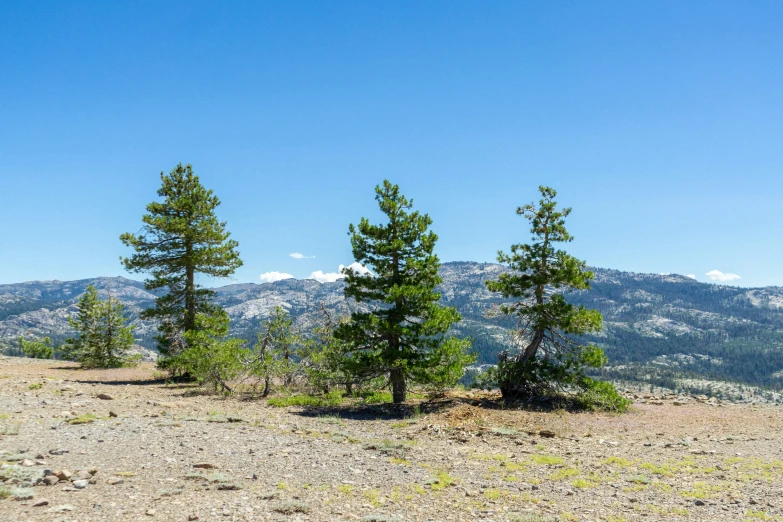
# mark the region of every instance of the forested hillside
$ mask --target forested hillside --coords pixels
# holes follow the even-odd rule
[[[594,268],[596,277],[591,290],[570,295],[572,301],[601,311],[604,316],[604,331],[591,339],[604,348],[610,362],[605,375],[669,385],[675,375],[734,380],[779,389],[783,383],[783,289],[776,287],[749,289],[700,283],[683,276],[640,274]],[[103,294],[108,289],[125,304],[136,328],[134,333],[139,345],[154,349],[154,324],[137,319],[139,312],[152,305],[155,296],[145,290],[142,283],[120,277],[104,278],[65,282],[53,281],[0,285],[0,347],[6,353],[17,354],[17,339],[21,335],[31,338],[50,336],[57,343],[71,335],[66,318],[74,312],[77,299],[91,283]],[[314,280],[289,279],[273,283],[229,285],[217,288],[218,302],[229,313],[233,335],[251,339],[276,305],[285,307],[304,331],[313,327],[321,318],[320,303],[338,314],[348,314],[357,305],[343,299],[343,282],[321,283]],[[441,269],[443,302],[459,309],[464,319],[457,327],[458,333],[473,337],[479,364],[495,363],[497,352],[510,345],[508,330],[514,324],[507,319],[488,319],[487,312],[502,300],[485,289],[484,280],[497,277],[504,269],[501,265],[466,262],[444,263]]]

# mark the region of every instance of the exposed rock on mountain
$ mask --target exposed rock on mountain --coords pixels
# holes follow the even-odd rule
[[[599,309],[604,315],[605,329],[591,340],[603,346],[612,364],[608,374],[618,378],[640,379],[663,385],[675,370],[681,374],[733,380],[776,387],[783,385],[783,289],[776,287],[749,289],[700,283],[684,276],[628,273],[615,270],[595,269],[596,277],[591,290],[569,295],[572,302]],[[154,348],[155,324],[138,319],[138,313],[153,304],[155,296],[144,289],[143,283],[120,277],[102,277],[88,280],[32,282],[0,286],[0,348],[13,354],[19,336],[37,337],[50,336],[56,343],[71,335],[67,319],[75,310],[76,301],[90,283],[104,295],[109,291],[123,302],[136,328],[134,334],[140,347]],[[320,283],[314,280],[287,279],[272,283],[230,285],[216,288],[219,303],[228,310],[234,335],[252,339],[275,306],[282,306],[295,318],[298,326],[307,331],[321,320],[320,303],[338,315],[350,313],[358,305],[343,298],[344,282]],[[494,363],[497,353],[510,344],[509,329],[515,324],[509,319],[487,318],[487,311],[503,300],[486,290],[484,281],[498,276],[506,268],[496,263],[453,262],[442,265],[442,290],[444,303],[457,307],[464,317],[454,334],[473,336],[480,363]]]

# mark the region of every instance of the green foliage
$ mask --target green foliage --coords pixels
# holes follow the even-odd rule
[[[300,367],[307,379],[307,383],[316,390],[328,392],[330,387],[340,385],[350,389],[353,383],[353,377],[343,369],[342,361],[345,344],[334,337],[334,329],[340,324],[349,321],[344,317],[335,321],[329,311],[321,304],[323,322],[314,328],[312,337],[302,340]]]
[[[339,325],[334,332],[334,338],[341,342],[343,369],[360,381],[388,375],[395,404],[406,400],[408,382],[445,386],[455,384],[463,374],[464,366],[475,359],[467,354],[471,341],[446,335],[452,325],[462,319],[455,308],[439,305],[440,295],[434,288],[442,281],[438,273],[440,261],[433,251],[438,237],[428,229],[433,221],[426,215],[412,210],[412,203],[400,193],[398,186],[384,180],[383,186],[376,186],[376,200],[389,222],[374,226],[364,217],[357,226],[352,224],[349,228],[354,258],[360,264],[368,266],[372,273],[365,273],[349,268],[345,269],[346,279],[345,295],[359,302],[374,304],[374,310],[353,312],[350,322]]]
[[[244,363],[250,356],[250,351],[246,348],[244,339],[228,338],[229,328],[229,318],[223,310],[218,310],[210,315],[198,314],[196,318],[195,328],[184,333],[183,337],[187,348],[178,355],[172,357],[171,363],[176,367],[182,369],[197,379],[200,383],[214,386],[215,390],[221,390],[227,393],[233,393],[233,388],[228,383],[242,374],[245,367]]]
[[[144,311],[142,317],[159,321],[158,347],[161,354],[173,357],[183,352],[187,346],[186,334],[202,327],[210,328],[213,323],[205,320],[197,321],[197,316],[220,316],[219,309],[213,304],[214,292],[195,283],[196,274],[222,278],[230,276],[242,263],[236,249],[239,243],[229,239],[230,233],[226,231],[226,223],[218,220],[214,211],[221,203],[211,190],[205,189],[189,165],[180,164],[167,175],[161,174],[162,187],[157,192],[164,201],[150,203],[142,220],[144,224],[140,234],[124,233],[120,238],[124,245],[134,248],[135,252],[131,257],[121,259],[126,269],[132,272],[147,272],[152,276],[145,281],[146,289],[154,291],[166,288],[167,292],[156,299],[155,307]],[[177,370],[172,364],[176,359],[162,358],[161,366]]]
[[[20,349],[27,357],[39,359],[51,359],[54,351],[50,338],[46,337],[41,341],[26,341],[22,335],[19,338]]]
[[[555,200],[556,190],[543,186],[539,188],[542,198],[538,205],[532,203],[518,208],[517,213],[531,222],[532,243],[512,245],[510,254],[499,252],[497,261],[509,265],[512,271],[500,275],[496,281],[486,281],[487,289],[517,301],[499,307],[502,314],[516,317],[518,321],[516,335],[521,348],[515,353],[501,352],[498,359],[497,380],[504,397],[529,399],[559,391],[577,388],[589,393],[590,398],[602,393],[617,394],[611,386],[597,386],[584,375],[587,368],[600,368],[607,360],[598,346],[580,344],[574,337],[602,330],[602,317],[599,311],[568,303],[563,292],[589,289],[594,274],[586,269],[585,263],[554,247],[556,243],[570,242],[573,238],[565,228],[565,219],[571,212],[570,208],[558,210]]]
[[[106,300],[101,300],[95,287],[90,284],[78,301],[76,318],[69,318],[69,324],[78,332],[78,337],[69,339],[60,347],[66,359],[77,361],[87,368],[115,368],[128,364],[128,351],[134,343],[132,327],[125,326],[128,320],[124,315],[124,305],[109,294]]]
[[[263,331],[259,333],[253,352],[246,365],[248,374],[262,380],[264,384],[262,395],[266,397],[270,391],[273,379],[281,379],[284,385],[289,386],[299,371],[298,356],[303,342],[301,336],[294,330],[293,321],[285,310],[277,306],[265,323]]]

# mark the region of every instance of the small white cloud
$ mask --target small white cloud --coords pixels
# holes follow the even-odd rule
[[[294,278],[291,274],[274,271],[268,272],[260,275],[260,279],[264,282],[270,283],[287,279]]]
[[[729,273],[724,273],[718,270],[713,270],[705,274],[709,278],[714,281],[722,282],[726,282],[741,279],[740,275]]]
[[[695,275],[693,274],[688,274],[684,277],[690,278],[695,280],[696,279],[697,279]]]
[[[313,259],[316,257],[314,256],[309,256],[298,252],[294,252],[289,254],[291,258],[298,259]]]
[[[350,269],[359,274],[371,274],[370,270],[357,262],[354,262],[346,267],[342,264],[338,266],[338,271],[336,272],[325,273],[320,270],[311,273],[308,279],[314,279],[322,283],[329,282],[334,282],[345,277],[343,270],[346,268]]]

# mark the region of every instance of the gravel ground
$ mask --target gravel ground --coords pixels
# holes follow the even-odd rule
[[[545,521],[702,520],[706,521],[783,520],[783,414],[779,407],[719,404],[684,398],[640,397],[629,414],[545,413],[502,409],[491,394],[457,393],[405,408],[352,404],[328,410],[270,407],[262,400],[224,399],[190,385],[170,385],[157,381],[153,367],[103,371],[78,369],[67,363],[2,357],[0,367],[0,478],[8,498],[0,501],[0,520],[93,521],[137,520],[262,521]]]

